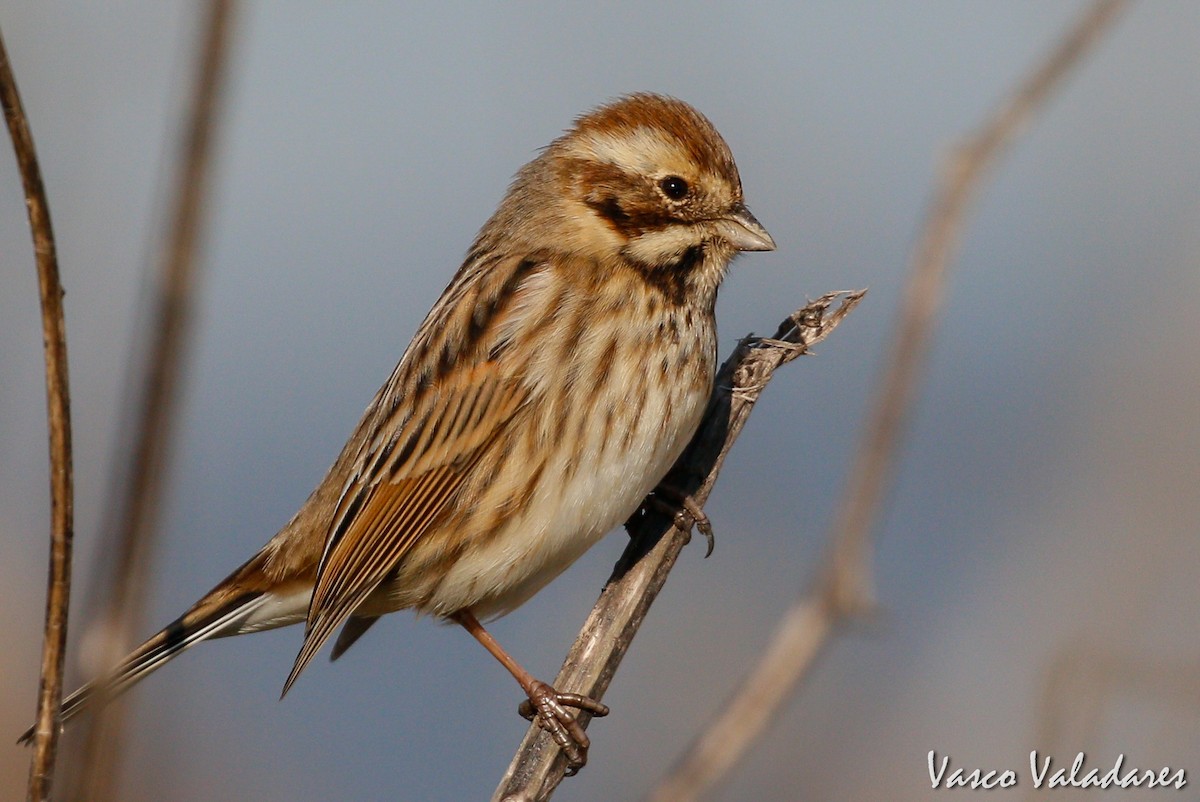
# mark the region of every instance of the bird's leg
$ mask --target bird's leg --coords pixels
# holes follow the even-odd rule
[[[462,610],[452,617],[462,626],[508,670],[524,690],[528,698],[519,707],[520,714],[549,733],[568,758],[567,775],[574,775],[586,762],[590,741],[575,715],[566,708],[574,708],[586,711],[595,717],[606,716],[610,710],[607,706],[586,696],[570,693],[560,693],[550,685],[536,679],[507,653],[469,610]]]
[[[662,512],[673,516],[675,525],[684,532],[690,532],[694,525],[707,540],[706,558],[712,554],[715,544],[715,536],[710,520],[693,497],[674,486],[665,483],[659,485],[647,501]]]

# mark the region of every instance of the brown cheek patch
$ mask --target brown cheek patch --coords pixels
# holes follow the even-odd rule
[[[614,165],[583,160],[571,160],[564,167],[578,184],[589,189],[582,200],[616,233],[626,239],[631,239],[649,230],[661,228],[674,220],[662,206],[660,199],[649,190],[642,179],[630,175]]]
[[[619,233],[625,232],[631,223],[630,218],[613,195],[601,200],[589,200],[588,205],[609,223],[610,227]]]
[[[635,200],[622,202],[616,195],[609,195],[593,200],[589,199],[587,203],[614,231],[626,240],[633,239],[649,231],[661,229],[677,221],[674,217],[667,213],[660,206]]]

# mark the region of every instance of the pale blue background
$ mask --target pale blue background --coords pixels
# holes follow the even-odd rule
[[[870,285],[868,301],[817,354],[783,372],[765,395],[708,508],[719,537],[711,560],[689,548],[611,688],[612,717],[593,726],[592,762],[558,798],[614,801],[642,795],[736,682],[812,569],[887,339],[902,276],[940,153],[988,111],[1081,8],[1081,3],[1008,2],[507,5],[251,3],[240,14],[203,268],[196,330],[149,619],[164,623],[259,546],[295,509],[321,475],[518,168],[583,110],[625,91],[654,90],[682,96],[710,115],[736,153],[750,205],[780,246],[738,261],[720,297],[722,346],[751,330],[765,332],[808,295]],[[846,633],[722,793],[721,799],[927,799],[926,751],[951,753],[956,766],[1016,767],[1029,792],[1028,750],[1053,748],[1065,763],[1083,748],[1102,766],[1126,751],[1128,765],[1185,767],[1200,782],[1196,705],[1148,679],[1161,659],[1197,665],[1200,396],[1196,311],[1200,302],[1200,3],[1139,3],[1036,121],[983,193],[968,231],[876,560],[880,616]],[[513,680],[463,633],[404,615],[389,618],[335,667],[320,659],[283,704],[276,699],[299,642],[298,629],[207,645],[156,675],[132,695],[135,733],[123,774],[127,800],[480,799],[490,794],[523,732]],[[79,576],[93,558],[141,272],[157,247],[166,182],[195,43],[197,3],[3,2],[0,19],[44,163],[66,284],[76,443]],[[20,184],[10,156],[0,157],[0,580],[5,648],[0,654],[0,777],[7,799],[21,795],[28,753],[7,743],[31,718],[38,665],[47,509],[40,329]],[[625,539],[615,534],[494,633],[537,674],[551,678]],[[1096,683],[1084,676],[1047,698],[1050,667],[1082,649],[1081,667],[1131,660],[1133,678]],[[1038,740],[1049,715],[1062,726],[1055,745]]]

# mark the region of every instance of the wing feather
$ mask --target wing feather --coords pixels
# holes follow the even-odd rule
[[[431,392],[421,407],[405,422],[395,443],[381,443],[370,453],[364,454],[359,464],[371,467],[373,474],[354,478],[343,493],[318,572],[307,621],[305,640],[284,688],[284,695],[327,639],[380,586],[443,510],[493,441],[519,411],[529,396],[525,387],[517,378],[502,376],[493,361],[461,373],[460,380]],[[391,454],[379,459],[383,448],[390,448]]]

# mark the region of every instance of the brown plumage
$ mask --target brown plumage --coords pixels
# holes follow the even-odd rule
[[[304,641],[284,693],[339,625],[344,627],[332,654],[340,655],[383,613],[409,608],[461,623],[510,669],[529,697],[533,710],[578,768],[586,758],[587,739],[567,707],[606,712],[597,702],[561,694],[528,674],[499,648],[478,622],[518,607],[633,511],[669,468],[696,429],[711,389],[716,364],[714,307],[718,285],[738,250],[770,250],[775,244],[743,205],[741,183],[730,150],[708,120],[682,101],[640,93],[590,112],[522,169],[328,473],[293,519],[252,558],[178,619],[133,652],[111,675],[76,692],[64,702],[63,719],[70,719],[95,695],[113,696],[200,640],[306,622]]]

